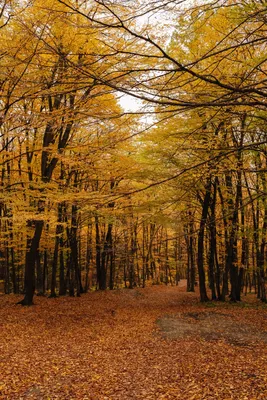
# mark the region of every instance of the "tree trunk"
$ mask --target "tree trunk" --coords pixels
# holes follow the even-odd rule
[[[100,234],[98,218],[96,215],[95,219],[96,239],[96,260],[97,280],[97,284],[99,289],[101,290],[105,290],[106,288],[106,271],[102,269],[103,265],[103,263],[101,263],[101,251]]]
[[[37,275],[37,281],[36,279],[37,287],[37,296],[43,296],[44,294],[43,276],[43,272],[44,272],[42,267],[41,260],[41,255],[39,251],[37,253],[36,263]]]
[[[64,258],[63,245],[63,240],[64,239],[60,238],[60,270],[59,275],[60,273],[59,280],[60,278],[59,287],[59,295],[62,296],[66,295],[66,289],[65,270]]]
[[[199,278],[200,298],[201,302],[205,302],[209,301],[206,290],[205,276],[204,263],[204,236],[205,228],[210,200],[211,194],[211,179],[209,179],[206,185],[206,190],[203,202],[201,219],[199,228],[198,239],[198,252],[197,261]]]
[[[43,220],[34,220],[35,229],[33,237],[30,242],[30,246],[27,250],[26,254],[25,275],[25,294],[24,299],[17,303],[19,304],[29,306],[33,304],[33,299],[35,288],[35,266],[37,255],[40,240],[44,224]]]
[[[56,229],[56,233],[54,250],[52,266],[51,285],[51,292],[50,296],[51,298],[56,297],[56,278],[57,272],[58,258],[59,250],[60,238],[63,232],[62,221],[63,223],[63,207],[62,203],[58,203],[58,216]]]

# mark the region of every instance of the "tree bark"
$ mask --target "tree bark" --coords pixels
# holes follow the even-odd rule
[[[199,279],[200,298],[201,302],[205,302],[209,301],[206,290],[205,276],[204,263],[204,237],[205,227],[207,219],[209,204],[210,204],[211,190],[211,179],[209,179],[206,185],[205,189],[206,189],[202,207],[202,212],[198,236],[198,251],[197,260]]]
[[[37,255],[40,240],[44,224],[44,221],[40,220],[34,220],[35,229],[34,234],[30,242],[30,246],[27,250],[26,254],[25,277],[25,294],[24,299],[17,303],[19,304],[28,306],[33,305],[33,298],[35,290],[35,266]]]

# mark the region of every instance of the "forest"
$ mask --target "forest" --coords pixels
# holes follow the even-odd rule
[[[83,293],[96,290],[144,287],[152,285],[178,285],[180,279],[187,279],[187,291],[199,290],[201,302],[215,300],[236,302],[252,291],[261,302],[266,302],[267,219],[266,48],[267,3],[263,0],[168,1],[68,0],[2,0],[0,12],[0,139],[0,290],[6,294],[21,294],[21,305],[33,305],[34,295],[54,297],[66,295],[79,297]]]
[[[267,0],[0,0],[0,400],[267,400],[267,395],[267,129]]]

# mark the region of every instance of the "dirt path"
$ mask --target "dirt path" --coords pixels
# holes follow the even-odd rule
[[[185,282],[178,287],[152,287],[144,289],[120,290],[109,292],[93,292],[78,298],[64,298],[56,299],[36,298],[36,306],[27,309],[15,305],[17,298],[13,296],[0,296],[1,341],[0,346],[0,399],[51,399],[127,400],[132,399],[156,400],[165,399],[255,400],[267,399],[267,353],[266,349],[267,307],[249,300],[246,304],[234,305],[210,304],[205,306],[200,304],[195,294],[185,292]]]

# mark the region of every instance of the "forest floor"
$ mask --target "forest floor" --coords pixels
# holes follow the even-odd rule
[[[14,304],[22,297],[0,295],[0,399],[87,400],[126,400],[130,399],[157,400],[167,399],[204,400],[256,400],[267,400],[267,307],[256,300],[254,295],[244,296],[244,302],[234,304],[214,302],[206,304],[199,303],[197,294],[186,293],[184,280],[176,287],[154,286],[143,289],[91,292],[77,299],[68,297],[52,299],[35,297],[35,306],[28,308]]]

